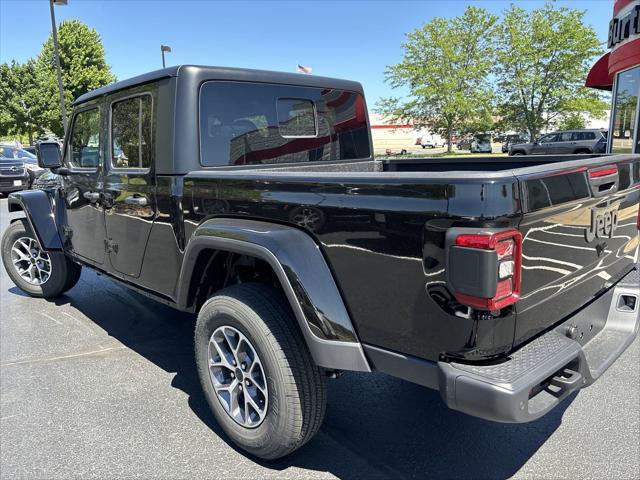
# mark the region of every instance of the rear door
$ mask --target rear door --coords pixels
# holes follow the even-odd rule
[[[575,142],[575,132],[560,132],[554,145],[554,147],[550,153],[559,154],[569,154],[574,152]]]
[[[117,94],[108,101],[109,115],[109,131],[107,151],[107,172],[104,183],[105,224],[107,237],[106,247],[111,265],[115,271],[133,277],[139,277],[147,241],[156,213],[155,193],[153,123],[153,96],[151,92],[138,90],[134,93],[128,92]]]
[[[611,156],[594,159],[567,162],[553,166],[527,168],[516,171],[522,193],[523,218],[520,227],[523,236],[522,295],[517,305],[516,345],[563,319],[600,294],[632,269],[638,259],[638,207],[640,196],[640,156]]]
[[[582,149],[590,151],[593,151],[597,142],[596,135],[596,131],[580,131],[574,133],[575,138],[575,142],[574,149]],[[597,135],[601,136],[600,134]]]

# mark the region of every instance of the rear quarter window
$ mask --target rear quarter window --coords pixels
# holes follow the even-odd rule
[[[362,159],[370,157],[370,145],[364,100],[359,93],[341,90],[254,83],[211,81],[203,84],[200,94],[200,145],[201,165],[209,166],[292,163],[319,161]]]

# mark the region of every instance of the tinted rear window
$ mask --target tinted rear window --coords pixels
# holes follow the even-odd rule
[[[364,100],[358,93],[340,90],[252,83],[228,82],[206,82],[202,88],[200,98],[200,133],[201,163],[206,166],[261,164],[358,159],[370,157],[370,148]]]
[[[588,140],[595,140],[596,137],[595,132],[575,132],[575,139],[579,141]]]

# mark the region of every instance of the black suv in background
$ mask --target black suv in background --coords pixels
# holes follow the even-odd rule
[[[20,148],[10,145],[0,145],[0,193],[7,193],[30,188],[33,182],[44,170],[37,165],[37,160],[36,156]]]
[[[558,131],[544,135],[537,140],[531,143],[512,144],[509,148],[509,155],[538,155],[561,154],[579,154],[604,153],[606,149],[607,137],[607,132],[600,129],[582,129],[578,130]]]

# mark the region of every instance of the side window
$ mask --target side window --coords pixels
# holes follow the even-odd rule
[[[574,134],[573,132],[562,132],[564,133],[560,134],[560,138],[558,141],[562,142],[566,142],[571,141]]]
[[[200,162],[204,166],[271,164],[341,160],[362,159],[370,157],[370,139],[364,100],[359,93],[344,90],[259,83],[210,81],[202,86],[200,94]]]
[[[100,159],[100,112],[98,108],[91,109],[78,112],[74,117],[70,141],[68,157],[68,163],[71,168],[95,168],[99,165]]]
[[[595,132],[575,132],[574,136],[574,140],[581,141],[591,140],[595,140],[596,137]]]
[[[543,136],[540,140],[540,143],[550,143],[558,141],[558,134],[551,134]]]
[[[111,160],[112,168],[132,168],[147,169],[151,167],[152,159],[152,100],[150,95],[142,95],[113,103],[111,107]]]
[[[277,101],[277,112],[279,132],[282,137],[315,137],[317,131],[314,105],[312,101],[303,99],[297,99],[279,98]]]

